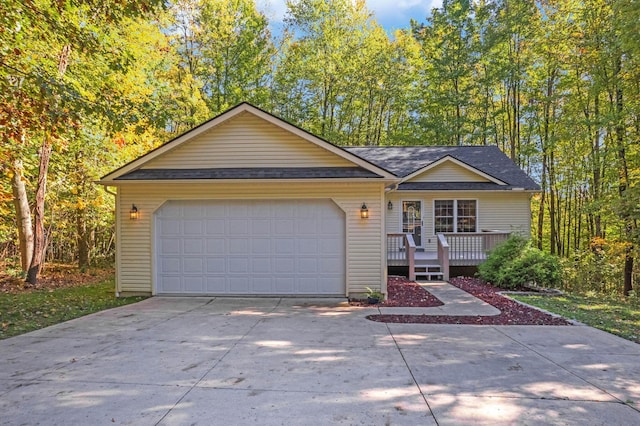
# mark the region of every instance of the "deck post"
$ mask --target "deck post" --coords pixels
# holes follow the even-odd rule
[[[405,234],[405,247],[408,259],[409,267],[409,281],[416,281],[415,266],[415,252],[416,248],[415,243],[411,234]]]
[[[437,236],[437,251],[438,261],[441,267],[444,281],[449,281],[449,275],[450,277],[449,268],[449,245],[445,235],[438,233]]]

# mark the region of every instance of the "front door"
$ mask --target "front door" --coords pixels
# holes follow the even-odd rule
[[[422,240],[422,202],[418,200],[411,200],[409,201],[403,201],[402,230],[402,232],[412,234],[416,247],[423,247]]]

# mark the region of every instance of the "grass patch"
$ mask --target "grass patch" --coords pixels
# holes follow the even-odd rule
[[[636,297],[631,298],[599,296],[586,296],[568,295],[549,297],[551,296],[537,296],[509,295],[518,300],[560,315],[564,317],[576,320],[588,325],[614,334],[640,344],[640,303]]]
[[[103,310],[138,302],[146,297],[116,298],[114,292],[114,279],[110,278],[99,283],[89,284],[66,288],[46,289],[14,294],[0,294],[0,339],[6,338],[42,328],[75,318]]]

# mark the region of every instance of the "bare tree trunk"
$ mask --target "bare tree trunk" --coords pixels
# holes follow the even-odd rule
[[[52,147],[48,135],[46,135],[40,150],[40,158],[38,179],[36,191],[34,214],[34,238],[33,255],[27,273],[27,282],[33,285],[37,284],[37,278],[42,268],[45,257],[46,247],[46,238],[44,225],[45,213],[44,209],[45,203],[47,176],[50,157],[52,152]]]
[[[537,240],[537,245],[538,249],[543,250],[543,236],[544,216],[546,197],[546,178],[547,156],[545,152],[543,152],[542,156],[542,165],[541,188],[541,194],[540,203],[538,211]]]
[[[19,238],[19,246],[21,261],[22,272],[26,273],[33,255],[33,248],[34,240],[31,215],[26,188],[23,180],[22,165],[22,160],[14,160],[13,165],[12,190],[14,198],[14,202],[16,213],[16,220]]]
[[[76,224],[77,234],[78,256],[78,263],[80,270],[84,272],[90,265],[89,253],[90,249],[90,233],[87,228],[86,221],[86,209],[82,208],[78,208],[76,211]]]

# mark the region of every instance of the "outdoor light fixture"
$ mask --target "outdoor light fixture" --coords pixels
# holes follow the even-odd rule
[[[369,217],[369,212],[367,207],[365,203],[363,202],[360,212],[361,218],[364,219],[368,219]]]
[[[139,216],[139,212],[138,209],[135,204],[132,204],[132,208],[130,210],[130,220],[137,220]]]
[[[390,200],[387,205],[388,210],[393,210],[393,204]]]

